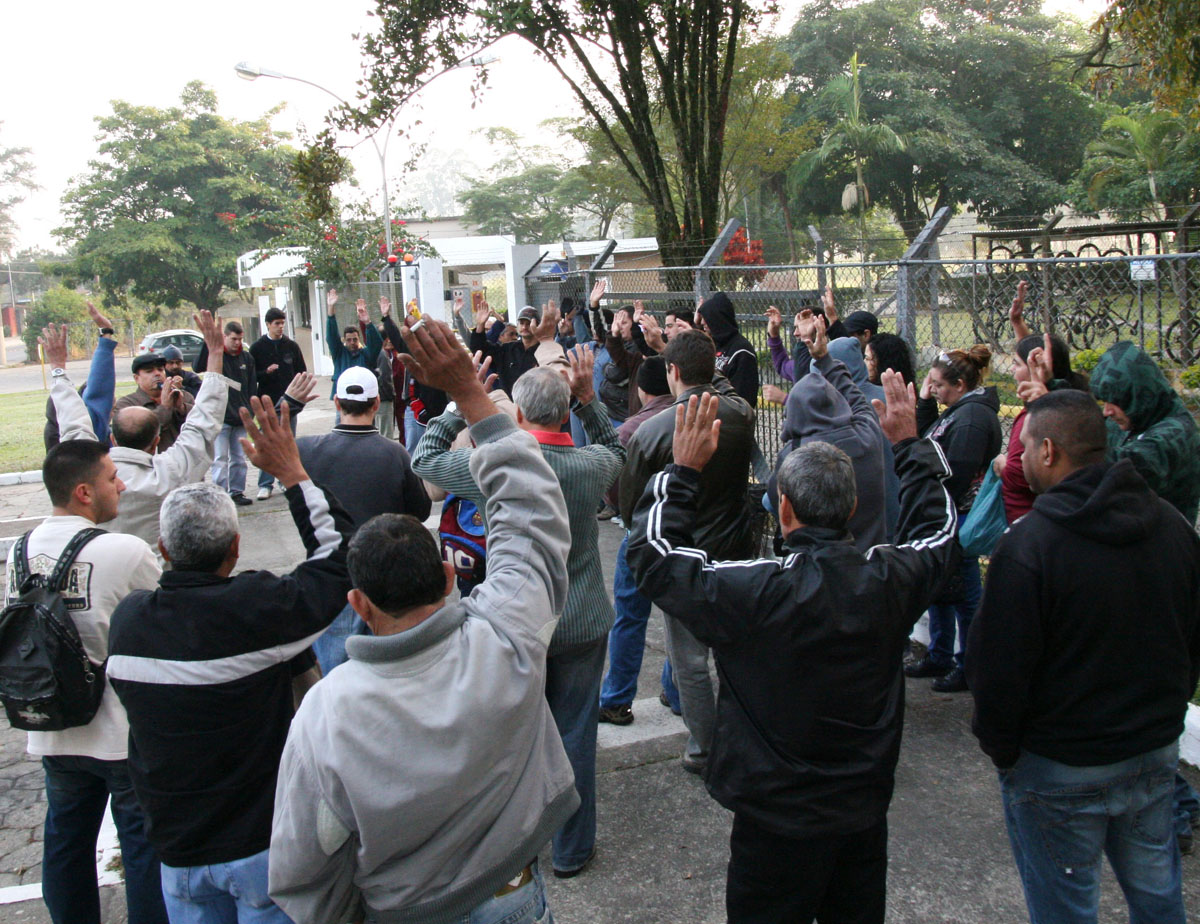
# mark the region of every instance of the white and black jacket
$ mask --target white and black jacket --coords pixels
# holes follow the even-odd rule
[[[278,765],[293,713],[291,660],[305,652],[345,605],[349,583],[345,555],[353,526],[334,496],[307,480],[284,492],[309,557],[287,576],[252,570],[228,578],[205,572],[171,571],[164,573],[156,590],[133,592],[119,604],[110,621],[108,676],[129,717],[129,773],[147,819],[147,835],[165,864],[181,867],[228,862],[260,853],[269,846]]]

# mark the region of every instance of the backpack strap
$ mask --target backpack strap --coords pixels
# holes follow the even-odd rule
[[[30,576],[30,569],[27,551],[28,538],[32,530],[30,530],[17,539],[14,545],[12,556],[14,571],[14,585],[10,590],[18,593],[28,580]]]
[[[84,546],[97,536],[107,533],[102,529],[93,527],[81,530],[73,536],[61,553],[52,572],[48,578],[45,585],[48,589],[58,591],[65,589],[69,569]]]

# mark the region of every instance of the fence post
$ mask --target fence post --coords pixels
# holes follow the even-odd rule
[[[1055,333],[1053,322],[1053,286],[1051,278],[1052,269],[1049,260],[1053,255],[1051,237],[1051,232],[1064,216],[1061,211],[1053,214],[1041,230],[1043,257],[1048,258],[1041,265],[1041,291],[1042,295],[1041,304],[1042,330],[1047,333]]]
[[[594,278],[616,249],[617,243],[616,239],[609,239],[605,246],[597,256],[583,276],[583,299],[586,311],[591,310],[590,297]],[[595,308],[596,313],[592,320],[596,321],[594,333],[598,343],[603,343],[604,339],[603,326],[600,322],[599,305]]]
[[[1180,359],[1185,368],[1195,360],[1196,356],[1194,349],[1194,331],[1195,315],[1191,306],[1191,289],[1187,261],[1183,259],[1173,260],[1172,273],[1173,286],[1178,302],[1178,325],[1180,333]],[[1188,232],[1200,212],[1200,202],[1191,206],[1177,224],[1175,243],[1177,253],[1182,254],[1188,252]]]
[[[922,267],[912,262],[925,259],[930,247],[951,218],[951,209],[947,206],[938,210],[917,236],[900,260],[897,269],[897,291],[896,296],[898,333],[916,352],[916,311],[918,299],[917,282]],[[935,303],[931,309],[936,312],[937,308]]]
[[[697,301],[705,299],[711,294],[710,277],[710,268],[717,264],[732,237],[742,225],[741,220],[735,217],[729,219],[708,250],[696,269],[693,295]]]
[[[823,240],[818,230],[814,225],[810,224],[807,230],[814,243],[817,268],[817,277],[818,299],[823,292],[827,284],[826,278],[825,259]]]

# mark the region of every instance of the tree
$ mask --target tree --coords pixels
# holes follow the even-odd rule
[[[1072,78],[1074,57],[1084,40],[1080,28],[1042,15],[1024,0],[874,0],[858,4],[845,0],[820,0],[803,8],[786,45],[792,58],[794,87],[804,100],[796,117],[826,120],[817,90],[843,71],[852,53],[860,51],[863,119],[885,123],[905,141],[905,151],[866,164],[863,180],[912,238],[939,207],[970,202],[983,219],[1038,215],[1067,199],[1066,186],[1082,161],[1084,149],[1098,134],[1103,116],[1098,106]],[[823,216],[836,213],[844,185],[856,179],[850,163],[843,169],[816,175],[798,194],[795,209]]]
[[[271,130],[268,115],[254,122],[239,122],[218,115],[216,96],[197,81],[185,86],[179,107],[162,110],[114,100],[112,115],[98,118],[100,158],[89,162],[89,173],[74,181],[62,200],[68,223],[54,233],[73,247],[73,261],[78,274],[98,277],[106,293],[119,300],[124,292],[175,308],[182,300],[211,311],[222,305],[221,290],[235,284],[235,257],[265,244],[278,230],[292,189],[288,166],[295,152],[280,143],[286,137]]]
[[[29,148],[17,147],[0,147],[0,253],[9,253],[14,245],[16,227],[11,212],[12,208],[24,200],[26,193],[38,188],[33,180],[33,163],[27,158],[31,152]]]
[[[432,69],[453,65],[506,34],[517,34],[564,79],[653,208],[660,251],[668,264],[682,264],[695,254],[696,244],[712,240],[719,229],[719,196],[725,128],[736,50],[744,29],[753,25],[769,3],[754,5],[747,0],[600,0],[583,4],[563,4],[556,0],[447,0],[434,4],[418,0],[375,0],[379,29],[363,39],[368,72],[361,85],[362,107],[341,113],[341,124],[381,125]],[[682,181],[676,191],[669,181],[656,124],[661,107],[679,155]]]
[[[1196,158],[1197,146],[1180,117],[1171,113],[1155,110],[1136,109],[1110,116],[1103,124],[1105,136],[1089,145],[1087,159],[1080,172],[1081,180],[1086,181],[1088,203],[1094,208],[1111,207],[1125,213],[1135,210],[1139,218],[1148,210],[1154,219],[1166,219],[1170,205],[1179,206],[1190,201],[1189,184],[1194,190],[1200,177]],[[1185,180],[1180,190],[1181,173],[1189,178],[1190,184]]]

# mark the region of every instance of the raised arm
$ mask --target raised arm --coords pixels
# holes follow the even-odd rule
[[[85,402],[76,391],[65,372],[68,351],[67,346],[67,324],[57,325],[50,323],[43,331],[38,341],[42,346],[52,373],[62,369],[62,374],[53,376],[51,397],[58,423],[61,442],[83,439],[93,441],[97,439]]]
[[[212,463],[214,442],[222,426],[228,397],[228,381],[222,373],[222,360],[223,340],[220,318],[205,310],[193,316],[197,329],[202,332],[209,352],[208,368],[192,409],[188,414],[176,440],[170,448],[154,457],[154,469],[175,486],[203,479],[204,470]]]
[[[101,441],[107,441],[109,436],[108,422],[111,418],[115,392],[115,350],[117,343],[111,320],[100,312],[92,302],[87,302],[87,309],[99,332],[96,347],[91,360],[88,377],[82,395],[90,415],[93,428]]]

